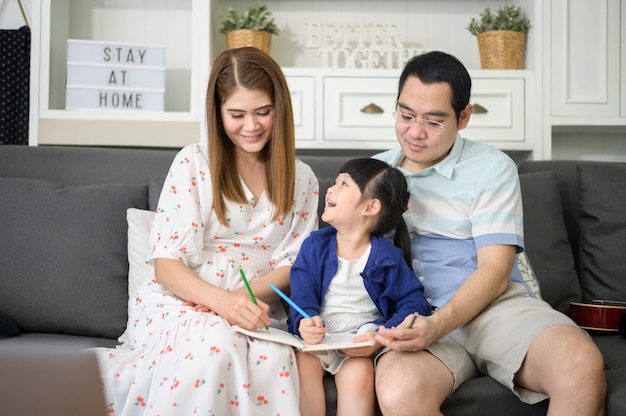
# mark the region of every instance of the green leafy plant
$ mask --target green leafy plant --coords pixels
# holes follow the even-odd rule
[[[516,6],[511,4],[506,3],[493,12],[488,6],[480,15],[480,19],[472,18],[466,29],[474,36],[486,31],[499,30],[506,30],[526,33],[531,27],[530,21],[526,16],[520,6]]]
[[[233,30],[248,29],[268,32],[274,35],[279,35],[279,29],[277,27],[270,11],[268,11],[266,5],[261,4],[259,0],[256,6],[252,6],[245,9],[241,14],[233,8],[229,7],[226,15],[220,17],[222,24],[220,31],[221,34],[225,34]]]

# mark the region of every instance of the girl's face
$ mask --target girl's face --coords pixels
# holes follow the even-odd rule
[[[359,213],[365,202],[362,199],[362,194],[357,184],[352,180],[351,176],[345,173],[340,173],[337,177],[334,185],[328,188],[325,201],[325,208],[322,217],[323,220],[337,228],[344,224],[355,224],[360,217]]]
[[[246,153],[257,153],[261,151],[271,139],[271,134],[274,126],[275,112],[272,101],[264,91],[239,88],[221,105],[221,113],[225,132],[236,147],[237,151],[242,151]]]

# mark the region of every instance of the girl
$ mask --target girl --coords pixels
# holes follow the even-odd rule
[[[398,325],[411,313],[430,314],[430,306],[423,294],[423,287],[409,266],[410,258],[409,238],[402,214],[406,210],[409,196],[406,179],[400,171],[376,159],[363,158],[349,161],[341,168],[334,185],[328,189],[322,219],[332,226],[313,233],[304,243],[291,271],[291,297],[312,319],[303,318],[292,307],[289,324],[289,331],[300,336],[309,344],[319,343],[326,332],[347,332],[357,334],[356,340],[373,340],[375,346],[312,354],[300,352],[296,354],[300,374],[301,396],[300,410],[303,415],[323,415],[325,411],[324,389],[322,381],[325,371],[335,375],[338,397],[337,415],[374,415],[375,408],[373,363],[370,356],[383,346],[374,339],[378,326],[392,327]],[[395,247],[383,235],[395,229]]]

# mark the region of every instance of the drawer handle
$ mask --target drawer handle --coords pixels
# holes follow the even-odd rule
[[[371,103],[361,109],[360,111],[364,113],[375,113],[379,114],[384,112],[384,110],[379,106],[373,103]]]
[[[473,107],[472,112],[478,114],[486,113],[489,111],[485,107],[477,103],[476,103],[471,106]]]

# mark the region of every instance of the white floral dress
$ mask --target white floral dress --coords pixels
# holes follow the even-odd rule
[[[97,349],[109,413],[115,415],[278,415],[289,416],[299,414],[299,381],[293,350],[288,346],[256,340],[232,332],[229,323],[217,315],[194,311],[157,282],[152,274],[129,301],[129,314],[126,343],[115,349]],[[226,290],[239,289],[243,284],[237,270],[241,267],[251,282],[277,267],[292,264],[302,242],[317,226],[318,182],[311,169],[297,160],[295,192],[292,210],[288,216],[272,221],[274,208],[264,193],[257,202],[245,186],[248,204],[227,202],[229,227],[220,225],[212,209],[212,195],[206,145],[195,144],[184,147],[175,158],[165,182],[152,228],[150,258],[174,258],[184,262],[203,279]],[[281,319],[275,308],[273,318]]]

